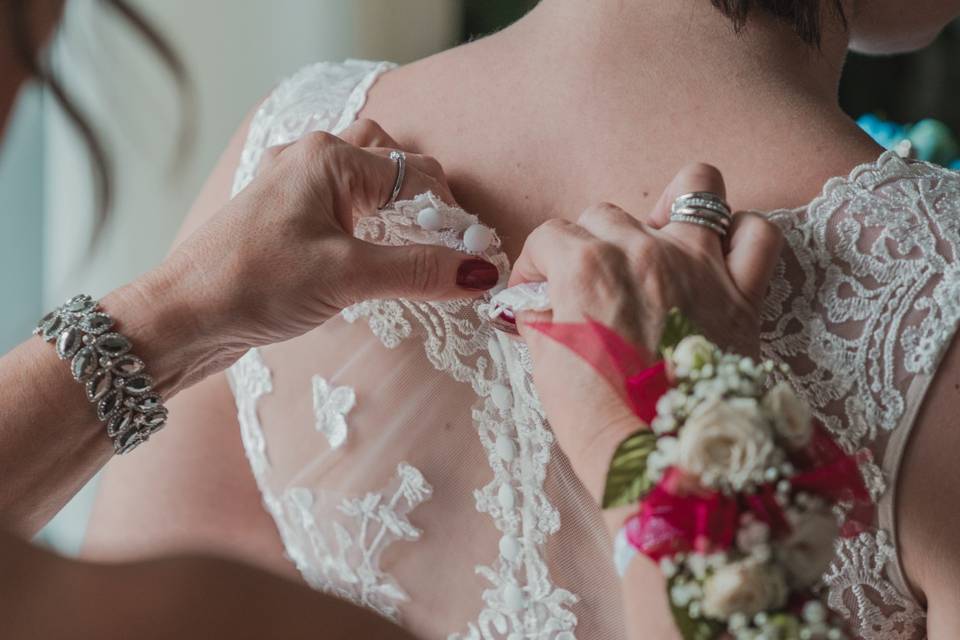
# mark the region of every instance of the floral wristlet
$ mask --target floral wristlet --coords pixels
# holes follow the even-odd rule
[[[629,436],[616,450],[609,469],[602,506],[606,508],[638,504],[640,509],[628,519],[618,539],[619,559],[627,547],[658,562],[667,580],[673,616],[685,640],[731,637],[737,640],[833,640],[847,637],[840,622],[833,619],[817,594],[840,533],[839,512],[870,500],[856,462],[838,446],[786,383],[773,384],[776,365],[724,352],[698,334],[678,312],[671,312],[655,365],[609,329],[591,321],[584,325],[545,324],[535,327],[584,356],[610,380],[620,382],[635,413],[651,427]]]

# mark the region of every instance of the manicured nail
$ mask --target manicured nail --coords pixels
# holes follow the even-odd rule
[[[496,266],[486,261],[477,259],[465,260],[460,266],[457,273],[456,284],[462,288],[473,291],[485,291],[493,288],[498,283],[500,275]]]
[[[497,317],[491,320],[491,323],[494,328],[505,333],[512,335],[519,335],[515,318],[513,313],[507,310],[505,310]]]

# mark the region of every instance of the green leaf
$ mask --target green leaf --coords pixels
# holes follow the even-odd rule
[[[675,623],[683,640],[716,640],[725,630],[725,625],[717,621],[703,618],[692,618],[687,609],[675,606],[669,596],[670,590],[675,580],[669,580],[667,586],[668,598]]]
[[[696,335],[701,333],[693,323],[677,308],[672,308],[667,314],[660,342],[657,350],[659,357],[668,357],[670,351],[674,348],[685,338],[692,335]]]
[[[613,454],[606,481],[602,505],[604,509],[635,504],[649,491],[651,483],[646,473],[648,456],[656,449],[657,436],[652,431],[644,429],[630,436],[621,443]]]

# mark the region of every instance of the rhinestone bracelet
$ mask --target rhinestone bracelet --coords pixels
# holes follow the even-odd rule
[[[87,295],[77,295],[42,319],[33,333],[48,342],[55,343],[57,356],[62,360],[71,360],[70,370],[74,379],[84,385],[87,398],[95,406],[98,418],[106,424],[107,436],[112,439],[116,454],[123,454],[133,450],[166,424],[168,412],[163,405],[161,396],[153,391],[153,379],[145,373],[145,362],[130,353],[132,345],[126,337],[112,330],[114,326],[114,320],[100,308],[99,302]]]

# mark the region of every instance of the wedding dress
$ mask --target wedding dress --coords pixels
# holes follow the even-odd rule
[[[556,445],[531,383],[529,358],[522,344],[499,335],[485,320],[486,300],[432,304],[382,299],[357,305],[301,339],[249,353],[230,370],[246,454],[288,555],[309,585],[350,599],[398,621],[425,638],[518,639],[624,638],[625,632],[619,582],[610,559],[611,545],[597,510]],[[806,395],[818,415],[849,452],[857,451],[871,491],[879,506],[876,525],[841,542],[828,575],[830,606],[848,618],[863,638],[910,639],[924,636],[924,611],[907,589],[898,560],[892,502],[900,456],[921,400],[960,317],[960,175],[885,152],[877,161],[827,183],[821,196],[802,209],[769,214],[785,233],[787,247],[764,309],[763,355],[794,366],[791,382]],[[264,150],[316,130],[341,131],[355,119],[372,84],[391,64],[350,61],[310,66],[283,82],[264,103],[253,120],[234,184],[234,194],[250,183]],[[357,224],[357,236],[382,244],[433,243],[463,249],[463,232],[480,221],[425,194]],[[483,255],[507,273],[509,266],[495,234]],[[435,208],[428,225],[419,212]]]

